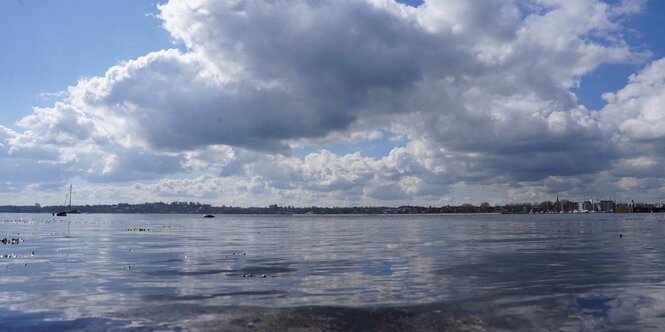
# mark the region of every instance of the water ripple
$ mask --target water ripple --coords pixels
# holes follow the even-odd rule
[[[660,215],[609,215],[503,216],[220,216],[213,221],[202,221],[200,216],[174,215],[73,215],[68,223],[40,215],[0,215],[1,238],[22,238],[18,245],[0,245],[0,321],[0,329],[18,330],[30,325],[38,329],[169,329],[279,330],[286,327],[318,330],[425,330],[446,327],[455,330],[658,330],[665,322],[665,223]]]

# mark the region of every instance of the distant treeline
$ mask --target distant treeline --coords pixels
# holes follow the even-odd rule
[[[117,204],[81,205],[70,207],[85,213],[138,213],[161,214],[414,214],[437,213],[489,213],[500,212],[500,207],[491,207],[487,204],[480,207],[476,207],[470,204],[459,206],[430,207],[412,206],[390,207],[299,207],[271,205],[267,207],[249,207],[215,206],[194,202],[175,202],[169,203],[155,202],[151,203],[132,204],[124,203]],[[36,204],[32,206],[0,206],[0,212],[11,213],[52,213],[58,211],[69,210],[69,206],[42,206]]]
[[[371,207],[299,207],[271,205],[267,207],[247,207],[215,206],[194,202],[177,202],[167,203],[161,202],[134,204],[122,203],[118,204],[80,205],[70,207],[85,213],[135,213],[158,214],[446,214],[469,213],[505,213],[510,214],[571,212],[564,203],[547,201],[537,204],[526,203],[518,204],[510,204],[502,206],[491,206],[487,203],[483,203],[479,206],[468,204],[456,206],[449,205],[438,207],[429,206]],[[51,213],[70,209],[65,206],[42,206],[37,204],[30,206],[0,206],[0,212],[9,213]],[[640,203],[631,205],[631,212],[665,212],[665,206]]]

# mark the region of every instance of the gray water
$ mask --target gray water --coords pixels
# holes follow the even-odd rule
[[[60,218],[44,215],[0,214],[0,240],[7,237],[7,244],[0,243],[0,330],[302,330],[375,331],[434,330],[489,331],[504,330],[662,330],[665,326],[665,215],[657,214],[345,216],[221,216],[207,220],[198,215],[79,215]]]

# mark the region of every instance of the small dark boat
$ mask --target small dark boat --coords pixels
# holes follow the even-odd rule
[[[72,185],[70,185],[69,194],[65,202],[66,205],[68,200],[68,205],[69,209],[57,212],[55,212],[51,215],[58,216],[66,216],[69,214],[81,214],[81,212],[77,209],[72,209],[71,203],[72,193]]]
[[[66,210],[54,213],[52,214],[55,216],[66,216],[69,214],[81,214],[81,212],[77,209],[69,209],[71,210]]]
[[[206,218],[215,218],[215,216],[211,214],[207,214],[202,217]]]

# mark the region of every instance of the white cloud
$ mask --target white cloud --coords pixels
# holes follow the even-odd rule
[[[665,113],[662,108],[665,103],[665,58],[655,61],[638,73],[631,76],[627,85],[616,93],[606,93],[603,97],[607,100],[608,104],[601,112],[605,120],[611,128],[616,128],[618,138],[638,143],[653,143],[661,152],[665,146],[662,141],[665,136]]]
[[[216,198],[223,190],[225,183],[219,178],[208,175],[203,175],[192,179],[163,179],[153,184],[137,184],[132,187],[140,192],[147,192],[156,197],[162,197],[177,198],[181,197],[194,198]]]
[[[436,201],[449,193],[451,184],[501,185],[534,193],[561,189],[574,191],[578,183],[572,179],[598,174],[614,178],[642,156],[629,151],[654,149],[664,157],[665,118],[662,111],[665,62],[658,60],[633,77],[623,90],[605,95],[609,105],[597,112],[580,106],[570,89],[579,85],[581,78],[606,63],[639,63],[649,54],[634,52],[623,38],[622,19],[643,9],[644,1],[624,1],[614,4],[593,0],[567,1],[544,0],[492,2],[460,1],[427,1],[416,9],[387,0],[291,1],[246,1],[172,0],[158,7],[164,27],[186,50],[160,50],[112,67],[102,76],[83,79],[68,89],[67,96],[50,107],[39,108],[17,123],[19,132],[0,127],[0,158],[16,164],[0,171],[0,180],[14,178],[27,183],[49,179],[58,183],[75,176],[94,183],[151,180],[155,183],[136,187],[154,196],[222,197],[224,193],[213,188],[228,180],[243,203],[252,196],[291,198],[306,195],[302,202],[356,202],[396,201],[420,198]],[[300,160],[289,155],[291,146],[354,142],[379,138],[384,131],[405,137],[409,142],[382,158],[368,158],[361,153],[338,155],[324,150]],[[192,179],[169,180],[164,177],[181,177],[193,171]]]

